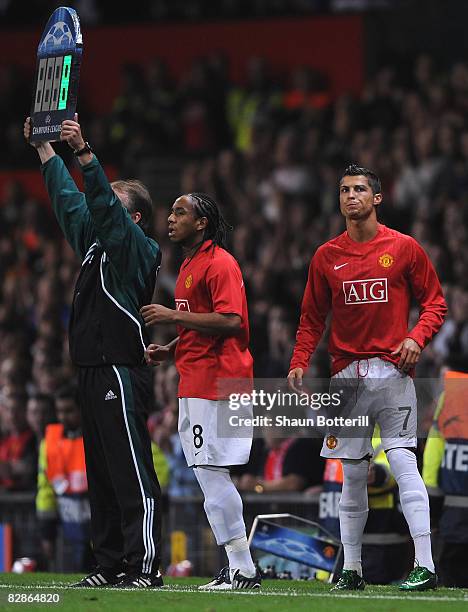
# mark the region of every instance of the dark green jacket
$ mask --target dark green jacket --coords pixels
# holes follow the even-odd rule
[[[80,366],[115,365],[140,365],[144,359],[144,349],[148,342],[143,321],[139,313],[141,306],[151,302],[161,258],[159,246],[155,241],[147,237],[139,226],[133,222],[129,214],[113,191],[101,166],[96,158],[82,168],[84,177],[85,193],[79,191],[60,157],[56,155],[41,166],[47,189],[58,221],[65,236],[82,263],[74,294],[69,329],[70,352],[73,363]]]

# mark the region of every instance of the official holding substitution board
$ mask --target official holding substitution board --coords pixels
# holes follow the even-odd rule
[[[56,217],[66,238],[81,261],[81,270],[76,282],[69,327],[70,358],[78,368],[78,380],[91,514],[91,530],[93,551],[98,564],[95,570],[74,586],[81,587],[103,587],[114,584],[122,588],[147,588],[163,586],[159,570],[161,521],[160,489],[153,465],[149,434],[146,425],[152,389],[150,368],[145,364],[146,333],[139,311],[141,306],[151,300],[161,259],[159,245],[146,235],[151,226],[152,204],[148,191],[140,181],[119,181],[109,184],[101,166],[83,137],[75,115],[75,121],[67,120],[62,123],[61,139],[72,148],[83,172],[85,193],[79,191],[63,162],[48,142],[33,143],[42,163],[41,169]],[[24,136],[28,141],[31,133],[31,122],[29,116],[24,123]]]

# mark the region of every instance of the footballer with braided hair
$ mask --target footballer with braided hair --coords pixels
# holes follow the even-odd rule
[[[247,464],[251,449],[252,437],[217,437],[217,420],[219,411],[230,411],[229,403],[219,389],[220,382],[227,379],[241,379],[250,382],[253,376],[253,362],[249,349],[249,326],[245,288],[239,264],[225,248],[227,233],[231,228],[225,220],[216,201],[206,194],[197,192],[180,196],[175,202],[168,219],[170,240],[182,247],[185,258],[181,266],[175,290],[176,309],[170,309],[158,304],[145,305],[140,311],[147,326],[177,324],[178,337],[166,346],[150,345],[145,353],[149,364],[155,365],[174,356],[179,376],[179,434],[188,466],[193,468],[205,499],[204,505],[207,517],[218,544],[225,547],[229,562],[212,581],[199,588],[209,590],[242,589],[259,589],[261,580],[252,560],[247,540],[241,498],[230,477],[229,466]]]

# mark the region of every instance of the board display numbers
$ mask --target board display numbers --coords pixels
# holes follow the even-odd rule
[[[55,141],[60,139],[61,123],[66,119],[72,119],[76,111],[79,77],[83,47],[82,37],[78,15],[74,9],[67,7],[59,7],[54,11],[49,19],[41,37],[38,48],[34,91],[31,111],[32,131],[30,140],[34,142],[43,141]]]

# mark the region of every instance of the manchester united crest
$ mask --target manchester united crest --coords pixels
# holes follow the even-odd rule
[[[388,268],[392,266],[394,262],[394,257],[390,254],[386,253],[382,255],[381,255],[378,260],[380,265],[385,268]]]
[[[323,552],[324,556],[329,559],[335,556],[336,552],[333,546],[332,546],[329,545],[324,547]]]
[[[333,450],[336,448],[338,440],[337,439],[334,435],[328,435],[326,439],[326,445],[328,449]]]
[[[185,282],[185,288],[188,289],[192,286],[193,281],[193,277],[192,274],[190,274],[186,277]]]

